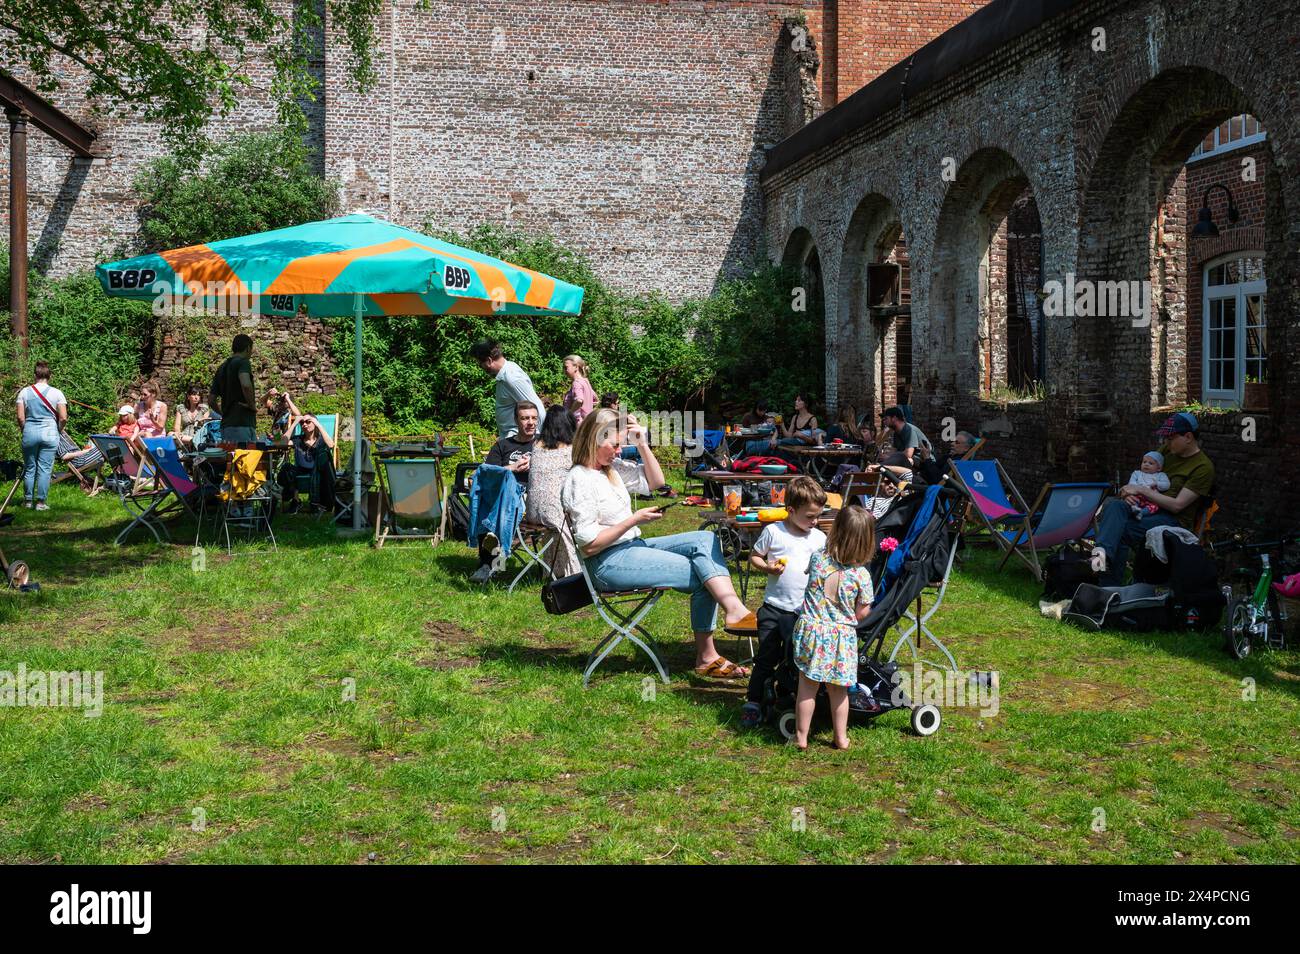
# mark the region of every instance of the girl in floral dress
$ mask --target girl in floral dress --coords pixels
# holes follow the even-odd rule
[[[809,581],[800,615],[793,634],[793,655],[800,673],[796,701],[796,746],[805,751],[818,689],[825,684],[831,710],[835,748],[847,749],[848,687],[856,684],[858,647],[856,625],[870,613],[874,592],[868,566],[875,552],[875,522],[868,509],[847,505],[837,514],[825,550],[813,553],[809,566]]]

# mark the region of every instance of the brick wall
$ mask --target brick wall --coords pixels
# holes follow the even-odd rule
[[[823,73],[823,103],[828,108],[836,104],[949,28],[986,5],[989,0],[827,0],[825,18],[827,68]]]
[[[1281,488],[1300,479],[1300,360],[1300,241],[1300,180],[1281,171],[1300,165],[1300,122],[1291,100],[1300,78],[1300,56],[1292,40],[1300,3],[1271,0],[1246,6],[1191,0],[1174,8],[1154,0],[1092,0],[1044,22],[897,107],[860,125],[842,124],[828,143],[763,177],[770,247],[804,229],[818,248],[826,280],[828,316],[838,317],[837,333],[852,340],[860,255],[865,209],[887,208],[902,226],[911,263],[913,406],[921,425],[937,432],[945,415],[967,428],[997,418],[1013,436],[993,442],[1022,489],[1055,480],[1127,476],[1171,404],[1186,401],[1196,355],[1199,260],[1243,244],[1266,251],[1270,413],[1255,415],[1255,442],[1246,442],[1216,417],[1207,427],[1206,449],[1237,482],[1228,497],[1237,523],[1282,517],[1279,491],[1249,492],[1262,481]],[[1148,325],[1137,315],[1065,315],[1046,319],[1046,396],[1000,408],[982,400],[979,320],[990,260],[998,271],[999,196],[1015,184],[1030,190],[1040,215],[1044,281],[1151,282],[1154,310]],[[1260,216],[1216,243],[1187,239],[1200,199],[1196,167],[1182,171],[1197,141],[1226,118],[1243,112],[1258,116],[1269,132],[1258,168]],[[828,401],[847,386],[870,393],[883,376],[859,381],[857,355],[837,349],[828,355]],[[1108,38],[1105,56],[1092,43],[1099,26]],[[1217,222],[1225,224],[1221,195],[1214,198]]]

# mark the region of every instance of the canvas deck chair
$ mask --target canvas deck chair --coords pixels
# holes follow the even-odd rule
[[[593,673],[618,645],[625,640],[630,641],[649,658],[664,683],[669,683],[666,666],[657,642],[641,623],[671,587],[654,587],[615,591],[602,591],[597,589],[581,549],[575,544],[575,550],[582,575],[598,614],[610,630],[588,655],[583,672],[583,687],[587,687]],[[566,516],[566,532],[573,538],[572,522]]]
[[[155,476],[154,488],[148,496],[149,502],[130,525],[119,536],[119,541],[126,536],[135,525],[143,525],[152,531],[159,543],[164,536],[170,542],[170,535],[163,520],[183,512],[199,520],[200,485],[193,480],[184,467],[174,438],[170,436],[143,439],[143,461]],[[144,501],[145,495],[137,495],[137,499]]]
[[[91,436],[91,440],[111,470],[104,486],[116,493],[131,522],[115,537],[115,544],[119,546],[136,526],[143,526],[152,532],[157,542],[164,542],[159,532],[160,524],[154,521],[152,511],[159,495],[167,496],[170,492],[156,484],[153,463],[140,460],[135,450],[126,439],[116,435],[98,434]],[[149,518],[143,515],[150,511]]]
[[[1038,554],[1071,540],[1084,537],[1093,526],[1097,511],[1110,486],[1105,483],[1046,483],[1032,506],[1028,506],[997,460],[984,461],[951,461],[952,472],[972,501],[972,509],[983,523],[990,537],[1004,552],[999,565],[1000,570],[1014,553],[1041,582],[1044,571]]]
[[[66,468],[65,472],[54,476],[50,482],[56,483],[75,478],[83,490],[87,490],[89,496],[98,495],[100,488],[100,473],[105,463],[103,455],[96,446],[82,452],[82,446],[71,438],[66,432],[60,432],[56,460]]]
[[[441,473],[441,461],[436,458],[383,458],[380,462],[383,469],[383,478],[379,483],[380,502],[375,515],[374,546],[381,549],[387,541],[428,540],[434,547],[443,539],[444,509],[444,492]]]

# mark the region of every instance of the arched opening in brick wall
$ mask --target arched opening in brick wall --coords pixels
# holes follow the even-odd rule
[[[956,394],[984,398],[1023,398],[1033,396],[1047,374],[1046,335],[1039,291],[1042,286],[1042,226],[1030,181],[1014,158],[1001,149],[988,148],[975,152],[960,168],[944,199],[937,227],[931,285],[927,380],[946,385]]]
[[[798,270],[801,276],[803,295],[792,301],[792,307],[802,304],[815,328],[825,328],[825,301],[823,272],[819,253],[813,236],[805,227],[796,227],[788,238],[781,260],[783,266]],[[826,351],[826,398],[829,406],[835,406],[835,355],[839,348],[829,347]]]
[[[1245,139],[1245,117],[1256,115],[1244,94],[1226,76],[1200,68],[1180,68],[1157,75],[1128,99],[1108,131],[1093,163],[1082,207],[1077,286],[1097,288],[1093,315],[1075,315],[1080,350],[1088,357],[1080,372],[1094,384],[1085,394],[1093,410],[1111,411],[1126,433],[1146,428],[1153,412],[1218,395],[1207,395],[1206,362],[1216,357],[1232,357],[1238,373],[1245,373],[1245,361],[1234,350],[1241,341],[1238,323],[1249,317],[1223,305],[1213,318],[1215,353],[1207,354],[1203,268],[1228,253],[1254,251],[1284,242],[1281,193],[1267,137]],[[1253,328],[1257,345],[1281,339],[1281,316],[1270,313],[1265,293],[1257,298],[1269,328]],[[1114,314],[1117,297],[1100,291],[1118,286],[1141,290],[1147,309],[1130,307],[1127,314]],[[1220,235],[1210,238],[1192,234],[1202,202],[1207,201]],[[1203,155],[1205,142],[1215,143],[1222,127],[1225,140],[1237,133],[1241,146],[1217,157]],[[1237,223],[1229,223],[1227,194],[1215,184],[1227,187],[1242,215]],[[1252,369],[1269,366],[1267,353]],[[1258,271],[1268,272],[1268,263],[1260,258]]]
[[[881,409],[895,403],[910,403],[911,377],[910,270],[906,243],[896,208],[883,196],[871,193],[860,201],[849,223],[840,267],[837,322],[837,393],[839,407],[852,404],[858,412],[877,416]]]

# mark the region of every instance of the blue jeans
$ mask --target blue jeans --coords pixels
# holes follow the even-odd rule
[[[257,439],[256,429],[253,427],[246,427],[232,426],[222,428],[221,438],[223,442],[244,443],[254,443]]]
[[[1107,559],[1107,571],[1099,579],[1100,585],[1109,586],[1122,585],[1129,547],[1144,545],[1146,531],[1161,526],[1177,526],[1178,522],[1175,517],[1163,510],[1145,514],[1139,518],[1127,503],[1117,498],[1112,498],[1104,504],[1098,524],[1096,544],[1105,551]]]
[[[48,424],[25,425],[22,433],[21,446],[25,465],[24,476],[24,499],[44,502],[47,496],[55,456],[58,443],[58,428],[52,421]]]
[[[668,586],[680,592],[691,593],[690,614],[692,630],[698,633],[710,632],[715,628],[717,604],[704,586],[706,581],[719,576],[730,576],[717,535],[708,531],[693,531],[647,539],[642,537],[609,547],[587,560],[597,590],[610,591],[659,586]]]

